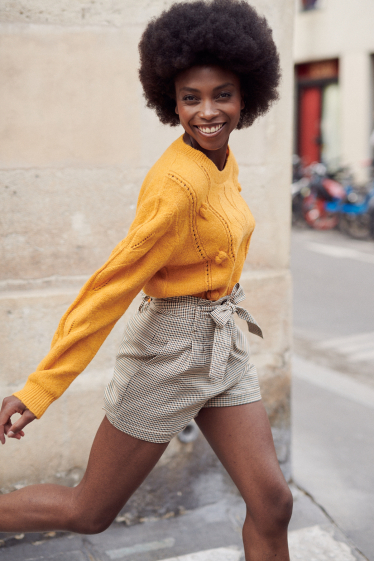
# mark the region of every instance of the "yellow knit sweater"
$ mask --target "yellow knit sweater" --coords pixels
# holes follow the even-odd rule
[[[136,216],[125,239],[116,246],[108,260],[85,284],[72,304],[62,318],[53,339],[50,351],[31,375],[22,390],[14,394],[39,418],[50,404],[64,392],[75,378],[91,361],[119,318],[142,288],[148,295],[159,298],[186,295],[196,295],[214,301],[229,293],[239,280],[255,223],[252,215],[240,194],[237,164],[230,150],[224,170],[219,171],[215,164],[201,152],[186,145],[181,136],[166,151],[147,174],[139,195]]]

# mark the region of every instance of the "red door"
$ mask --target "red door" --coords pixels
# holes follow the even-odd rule
[[[321,103],[322,97],[320,88],[316,87],[310,87],[306,88],[302,88],[300,94],[299,117],[299,153],[305,166],[315,161],[320,161],[320,151],[321,139],[320,135]]]

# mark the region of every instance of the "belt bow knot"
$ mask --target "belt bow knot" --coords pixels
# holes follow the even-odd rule
[[[247,322],[248,331],[263,338],[262,330],[248,311],[238,305],[245,297],[242,287],[237,283],[226,301],[219,305],[209,312],[216,325],[214,336],[211,365],[209,375],[212,379],[222,380],[225,373],[230,352],[234,327],[234,322],[230,321],[235,313],[242,319]]]

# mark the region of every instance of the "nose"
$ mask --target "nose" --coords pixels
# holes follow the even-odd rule
[[[201,103],[199,114],[199,117],[208,121],[211,120],[219,115],[219,111],[215,105],[213,100],[206,100]]]

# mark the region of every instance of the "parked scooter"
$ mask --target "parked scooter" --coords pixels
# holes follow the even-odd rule
[[[328,176],[326,167],[320,163],[313,163],[307,169],[302,167],[301,159],[296,154],[293,158],[293,181],[291,189],[292,197],[292,225],[306,224],[315,229],[331,229],[337,226],[345,233],[356,239],[374,238],[374,176],[364,191],[359,189],[352,184],[352,179],[348,168],[341,168],[333,175]]]
[[[371,236],[374,240],[374,179],[367,186],[364,193],[352,188],[348,189],[346,199],[340,209],[339,222],[339,226],[340,230],[356,239],[365,239]]]
[[[310,167],[309,195],[304,198],[302,205],[302,210],[304,218],[308,225],[315,229],[322,230],[333,229],[338,225],[339,219],[339,209],[346,197],[346,191],[340,182],[327,177],[327,167],[320,163],[313,163]]]

